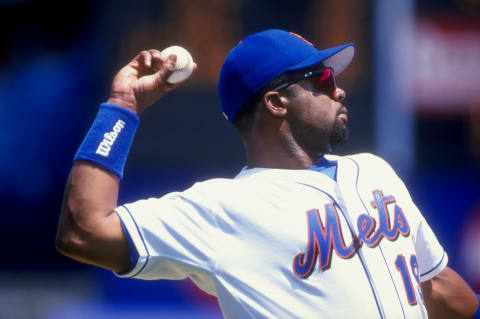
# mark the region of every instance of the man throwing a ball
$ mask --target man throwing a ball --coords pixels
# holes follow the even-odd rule
[[[462,278],[447,266],[448,256],[395,172],[384,160],[371,154],[344,156],[329,155],[333,148],[344,141],[348,134],[348,110],[343,103],[346,93],[336,85],[335,77],[353,60],[355,48],[351,43],[320,51],[299,35],[280,30],[268,30],[246,37],[228,54],[223,65],[218,86],[223,113],[239,132],[247,153],[246,167],[233,179],[215,179],[199,182],[186,190],[122,205],[116,202],[125,162],[142,112],[165,94],[179,85],[166,82],[175,69],[175,55],[162,58],[158,50],[143,51],[115,75],[110,98],[100,108],[94,123],[76,154],[65,192],[57,235],[57,247],[61,253],[79,261],[114,271],[118,276],[145,279],[191,279],[205,292],[216,296],[225,318],[427,318],[470,318],[478,315],[478,299]]]

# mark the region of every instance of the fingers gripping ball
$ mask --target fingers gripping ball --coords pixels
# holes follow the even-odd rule
[[[177,57],[175,66],[175,70],[172,74],[166,81],[173,84],[178,83],[188,78],[191,74],[193,70],[193,65],[194,65],[192,57],[189,52],[185,49],[179,46],[171,46],[161,51],[161,58],[165,61],[166,58],[172,54],[176,55]]]

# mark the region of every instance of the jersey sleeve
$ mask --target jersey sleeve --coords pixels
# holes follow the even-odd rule
[[[418,262],[418,272],[420,277],[420,281],[426,281],[432,278],[441,272],[446,266],[448,262],[448,258],[447,254],[439,242],[437,238],[418,208],[413,201],[409,192],[404,183],[389,164],[379,157],[369,154],[362,155],[372,157],[376,162],[376,168],[382,172],[381,176],[388,176],[393,186],[398,192],[398,196],[402,203],[406,204],[405,210],[409,215],[408,217],[412,227],[412,237],[414,242],[415,250]]]
[[[183,279],[188,276],[200,281],[213,271],[215,256],[214,244],[217,236],[217,225],[215,217],[209,207],[208,202],[197,185],[183,192],[176,192],[168,194],[160,198],[151,198],[120,206],[115,209],[121,219],[127,238],[136,251],[137,262],[128,272],[116,275],[122,277],[135,277],[141,279]]]
[[[432,230],[423,216],[418,226],[415,237],[415,247],[418,263],[420,279],[421,283],[434,277],[442,271],[447,265],[448,261],[448,257]]]
[[[398,176],[390,166],[403,197],[408,206],[408,210],[413,219],[414,225],[412,234],[418,263],[418,272],[421,282],[429,280],[441,272],[446,266],[448,262],[448,256],[433,231],[420,211],[413,201],[410,194],[402,180]]]

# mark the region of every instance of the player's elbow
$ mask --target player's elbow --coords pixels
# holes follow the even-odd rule
[[[83,212],[76,212],[73,210],[65,207],[62,209],[60,221],[58,225],[55,241],[55,245],[58,252],[73,259],[84,262],[88,257],[89,248],[91,240],[91,235],[92,231],[87,223],[78,217],[85,213]]]
[[[74,227],[60,224],[58,228],[55,240],[55,245],[58,252],[68,257],[78,260],[82,253],[85,249],[85,242],[79,234],[80,233],[78,230],[74,230]]]
[[[72,237],[67,235],[59,230],[57,233],[55,240],[55,245],[58,252],[64,255],[69,257],[72,256],[77,249],[75,248],[79,245],[78,244]]]
[[[55,241],[55,245],[58,252],[63,255],[76,261],[87,264],[100,266],[108,269],[112,269],[104,266],[98,262],[99,254],[95,247],[101,246],[94,242],[94,238],[81,230],[76,230],[69,227],[65,227],[63,228],[59,227]]]

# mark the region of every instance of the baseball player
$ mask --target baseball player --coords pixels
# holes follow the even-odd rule
[[[335,78],[352,60],[356,47],[350,43],[320,51],[299,35],[280,30],[267,30],[246,37],[227,55],[221,71],[218,88],[224,115],[237,129],[246,148],[247,166],[234,179],[214,179],[196,183],[189,189],[118,206],[117,196],[124,165],[141,113],[153,103],[180,84],[171,85],[166,80],[174,70],[175,55],[163,60],[157,50],[142,51],[114,77],[110,99],[100,107],[97,117],[79,149],[67,184],[57,236],[57,247],[61,253],[79,261],[112,270],[120,277],[146,279],[190,279],[206,293],[216,296],[225,318],[388,318],[470,318],[478,309],[478,298],[460,276],[447,266],[448,257],[423,216],[413,202],[405,186],[389,165],[379,157],[367,153],[341,157],[328,154],[347,137],[348,110],[342,103],[346,93],[336,85]]]

